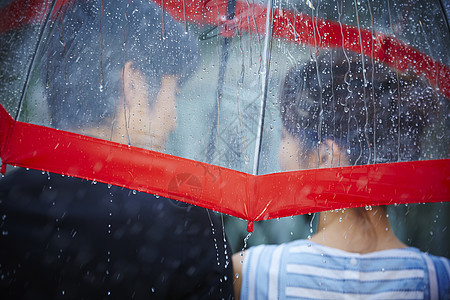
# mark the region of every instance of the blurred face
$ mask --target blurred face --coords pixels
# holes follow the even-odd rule
[[[155,101],[150,109],[150,126],[149,130],[150,138],[150,148],[153,150],[160,151],[164,150],[169,134],[176,129],[177,124],[176,121],[176,107],[177,79],[175,76],[162,77],[161,88]]]
[[[280,166],[283,171],[291,171],[310,168],[313,161],[313,155],[312,150],[308,152],[301,148],[300,142],[297,138],[290,134],[287,130],[283,128],[282,131],[282,138],[279,151],[279,162]]]
[[[131,61],[125,64],[123,75],[123,95],[121,103],[117,110],[113,125],[111,136],[112,141],[157,151],[163,151],[165,147],[169,134],[176,129],[176,110],[177,78],[174,76],[166,76],[161,78],[161,87],[156,97],[153,101],[149,101],[150,94],[147,82],[144,74],[140,70],[133,68]],[[103,129],[103,136],[108,138],[108,132]],[[102,134],[96,134],[96,136],[102,136]]]

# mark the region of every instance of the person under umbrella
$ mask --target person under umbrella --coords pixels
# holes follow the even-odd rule
[[[439,97],[423,79],[408,73],[398,74],[381,64],[351,53],[344,53],[340,50],[331,50],[318,56],[316,60],[292,68],[286,76],[280,96],[282,124],[282,139],[279,155],[280,166],[286,171],[313,168],[325,168],[363,164],[418,160],[422,149],[420,139],[425,127],[433,122],[439,104]],[[396,237],[390,226],[385,206],[352,208],[319,213],[318,231],[311,238],[278,245],[262,245],[253,247],[241,254],[234,254],[233,259],[235,271],[238,275],[235,281],[235,297],[245,299],[335,299],[358,298],[391,299],[447,299],[449,295],[450,272],[448,259],[427,254],[414,247],[408,247]]]
[[[124,188],[32,170],[17,169],[9,172],[0,181],[0,226],[3,233],[0,237],[0,299],[7,299],[213,299],[231,299],[233,294],[231,260],[227,254],[230,250],[220,219],[216,214],[208,210],[157,196],[140,193]],[[147,0],[97,2],[87,1],[68,1],[44,34],[44,45],[40,50],[38,63],[47,98],[52,126],[56,128],[157,151],[163,151],[169,134],[176,128],[176,94],[195,69],[199,58],[198,50],[194,39],[156,5]]]

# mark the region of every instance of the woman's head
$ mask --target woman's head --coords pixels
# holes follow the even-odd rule
[[[422,79],[411,74],[400,74],[381,64],[356,54],[344,53],[340,50],[330,50],[321,54],[317,59],[295,67],[289,71],[285,79],[280,98],[284,137],[297,142],[296,154],[291,154],[291,158],[308,164],[300,163],[292,169],[298,168],[320,167],[324,162],[331,166],[337,166],[386,162],[392,162],[418,159],[421,150],[420,137],[424,129],[433,118],[438,104],[438,97],[432,88]],[[281,165],[287,165],[280,156]]]

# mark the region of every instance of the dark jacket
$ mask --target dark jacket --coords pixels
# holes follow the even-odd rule
[[[114,186],[30,170],[19,169],[13,171],[0,180],[0,299],[183,299],[231,299],[233,290],[232,279],[231,250],[226,240],[221,221],[216,214],[208,210],[179,202]]]

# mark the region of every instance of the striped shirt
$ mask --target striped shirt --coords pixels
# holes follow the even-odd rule
[[[280,245],[263,245],[250,248],[246,253],[243,268],[242,280],[241,299],[375,299],[449,299],[450,268],[448,259],[427,254],[416,248],[392,249],[364,254],[352,253],[324,246],[305,240],[300,240]]]

